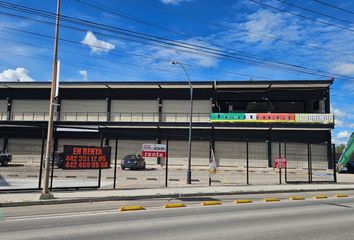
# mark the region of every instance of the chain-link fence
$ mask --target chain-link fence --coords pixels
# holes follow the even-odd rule
[[[200,139],[192,141],[192,147],[190,163],[191,177],[191,184],[200,186],[233,185],[261,185],[285,183],[314,182],[335,182],[334,162],[332,156],[332,146],[327,144],[312,144],[285,142],[228,141],[213,141]],[[165,140],[159,141],[155,139],[148,140],[104,139],[71,139],[59,138],[56,143],[55,149],[57,153],[63,152],[63,145],[111,146],[111,168],[99,170],[64,170],[58,163],[56,154],[52,154],[51,160],[50,189],[75,188],[90,188],[119,189],[177,187],[187,185],[187,175],[189,163],[188,146],[188,140]],[[40,189],[43,185],[41,179],[44,172],[44,161],[45,139],[28,139],[0,138],[0,147],[3,155],[10,155],[12,160],[0,167],[0,190]],[[167,145],[168,157],[164,158],[144,158],[144,168],[138,169],[126,168],[120,164],[126,156],[140,154],[143,143],[161,143]],[[288,166],[284,169],[274,168],[274,162],[275,158],[285,158]],[[212,158],[216,162],[217,169],[215,174],[209,174],[209,164]]]

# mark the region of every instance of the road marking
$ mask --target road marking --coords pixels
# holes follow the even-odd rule
[[[325,195],[316,195],[312,197],[314,198],[312,199],[324,199],[329,198]]]
[[[146,209],[142,206],[138,205],[134,206],[121,206],[123,207],[119,208],[119,211],[133,211],[140,210],[144,210]]]
[[[223,203],[220,201],[204,201],[200,203],[202,204],[200,205],[205,206],[220,205]]]
[[[116,213],[116,210],[107,210],[101,211],[103,210],[96,210],[98,211],[80,212],[67,213],[49,214],[44,214],[28,216],[12,217],[4,218],[4,221],[9,222],[21,221],[32,220],[40,220],[47,219],[60,218],[64,218],[76,216],[91,216],[109,214]]]
[[[247,203],[253,203],[253,201],[249,199],[237,199],[239,200],[235,200],[234,203],[238,204]]]
[[[349,196],[346,194],[336,194],[336,197],[339,198],[344,198]]]
[[[301,196],[293,196],[289,197],[289,200],[305,200],[305,197]]]
[[[281,200],[278,198],[265,198],[261,201],[266,202],[277,202]]]
[[[174,208],[185,207],[187,206],[183,203],[167,203],[169,204],[165,204],[164,207],[165,208]]]

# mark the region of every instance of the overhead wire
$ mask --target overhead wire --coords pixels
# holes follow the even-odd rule
[[[319,3],[323,5],[325,5],[329,7],[334,8],[338,10],[340,10],[354,15],[354,11],[351,11],[347,9],[342,8],[332,4],[330,4],[326,2],[319,0],[311,0],[318,3]]]
[[[85,20],[77,19],[65,16],[62,16],[62,20],[70,23],[98,28],[102,30],[111,32],[116,31],[120,34],[129,35],[127,36],[143,39],[148,41],[157,42],[161,44],[168,45],[173,49],[180,48],[184,48],[176,50],[181,51],[185,48],[192,51],[193,54],[197,54],[216,55],[223,58],[235,60],[239,62],[250,63],[257,66],[275,69],[280,70],[290,71],[312,75],[327,77],[333,75],[342,77],[346,78],[349,76],[340,75],[327,72],[321,70],[313,69],[292,64],[287,64],[275,62],[276,63],[263,62],[258,59],[246,59],[227,54],[223,54],[223,52],[212,48],[207,48],[193,44],[186,43],[167,39],[150,35],[138,33],[133,31],[117,28],[110,26],[90,22]],[[39,11],[39,15],[48,18],[53,18],[56,14],[48,13],[50,14],[44,12],[46,11],[29,9],[25,7],[19,7],[16,5],[13,10],[22,11],[24,8],[24,11],[31,14],[35,14]],[[104,33],[98,32],[94,32],[99,34],[129,41],[134,41],[143,44],[152,44],[144,42],[127,38],[123,38]],[[76,27],[61,25],[64,27],[83,31],[87,31],[89,30]],[[49,24],[53,24],[52,22],[36,19],[32,20],[38,21],[45,22]],[[5,3],[6,8],[10,8],[8,3]],[[167,46],[158,45],[158,47],[162,47],[166,48]],[[0,0],[0,4],[5,5]],[[199,52],[202,48],[203,52]],[[28,17],[24,18],[32,19]],[[1,13],[4,14],[9,14],[7,13]]]

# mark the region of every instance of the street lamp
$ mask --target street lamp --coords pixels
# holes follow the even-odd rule
[[[188,73],[185,68],[181,63],[175,61],[171,64],[182,66],[181,67],[184,71],[187,77],[189,86],[190,88],[190,109],[189,128],[189,132],[188,149],[188,160],[187,179],[187,184],[191,184],[191,147],[192,122],[193,104],[193,89]]]

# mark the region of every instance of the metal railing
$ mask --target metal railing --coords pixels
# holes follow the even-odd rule
[[[147,112],[147,113],[112,112],[110,114],[110,121],[117,122],[189,122],[190,117],[190,113],[164,113],[160,114],[156,112],[151,113]],[[60,112],[60,121],[98,121],[102,122],[104,121],[108,121],[108,112]],[[47,121],[49,116],[48,112],[12,112],[9,120],[20,121]],[[193,122],[209,122],[210,118],[210,113],[194,113],[192,118]],[[7,120],[7,113],[0,113],[0,121],[4,121]],[[58,113],[55,113],[55,120]]]

